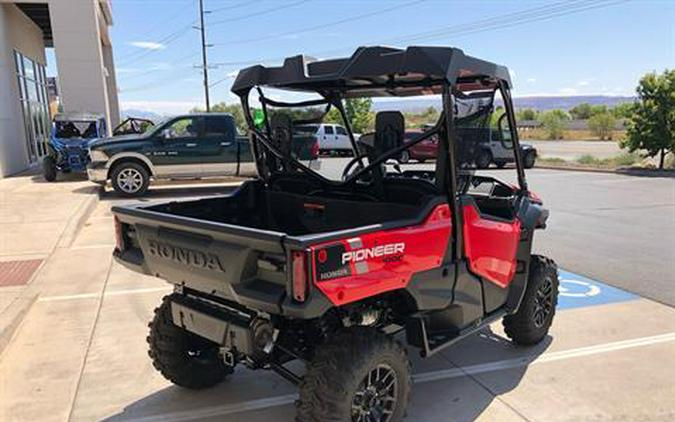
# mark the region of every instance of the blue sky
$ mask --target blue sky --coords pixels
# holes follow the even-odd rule
[[[511,69],[516,95],[579,95],[586,94],[631,95],[641,74],[675,66],[675,2],[666,0],[640,1],[597,0],[558,2],[538,1],[342,0],[205,0],[205,10],[212,10],[206,17],[209,62],[218,65],[209,71],[212,83],[222,80],[211,88],[212,102],[233,102],[229,87],[236,70],[251,63],[279,64],[281,57],[302,53],[324,58],[348,55],[358,45],[447,45],[461,48],[468,54],[507,65]],[[112,0],[114,25],[111,29],[122,109],[137,108],[163,113],[178,113],[203,103],[203,89],[200,70],[194,67],[201,61],[199,31],[189,27],[197,24],[197,0]],[[49,68],[53,74],[55,67],[52,59]]]

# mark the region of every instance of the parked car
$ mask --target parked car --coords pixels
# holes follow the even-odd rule
[[[45,180],[51,182],[56,180],[58,172],[85,172],[88,161],[88,144],[93,139],[106,136],[106,121],[102,115],[78,112],[56,114],[52,123],[51,135],[48,144],[48,153],[43,160],[43,173]]]
[[[89,180],[103,185],[109,180],[116,191],[125,196],[141,196],[148,188],[151,178],[194,178],[214,176],[253,176],[257,175],[248,138],[237,134],[234,118],[229,114],[219,113],[181,115],[169,118],[144,133],[96,140],[90,144],[90,155],[91,161],[87,168]],[[298,159],[309,160],[312,168],[318,168],[318,141],[312,137],[293,137],[293,153]]]
[[[489,142],[481,142],[478,149],[475,150],[473,160],[478,168],[483,169],[488,168],[491,164],[495,164],[498,168],[502,168],[508,163],[514,161],[514,156],[509,138],[502,138],[498,130],[491,128],[458,128],[458,135],[461,137],[473,138],[478,135],[483,139],[489,139]],[[437,156],[438,144],[438,136],[435,135],[418,143],[407,150],[402,152],[398,160],[402,163],[408,163],[411,159],[423,163],[429,159],[435,159]],[[537,150],[531,144],[521,143],[520,148],[524,168],[528,169],[533,167],[535,163],[537,155]],[[415,136],[420,134],[423,129],[405,131],[405,141],[407,142]],[[425,130],[428,130],[429,125],[425,125]],[[483,135],[487,131],[490,135]]]
[[[438,147],[438,136],[435,135],[414,145],[410,148],[402,152],[398,160],[402,163],[407,163],[412,159],[422,163],[429,159],[436,159]],[[405,142],[407,142],[415,136],[421,134],[424,130],[410,130],[405,132]]]
[[[351,143],[346,129],[342,125],[334,124],[309,124],[298,127],[297,130],[303,130],[314,134],[319,143],[320,153],[325,154],[333,153],[349,155],[353,152]]]

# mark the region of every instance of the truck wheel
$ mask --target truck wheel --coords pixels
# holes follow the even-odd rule
[[[180,327],[173,324],[171,313],[171,299],[173,295],[164,296],[161,306],[155,309],[155,316],[149,325],[150,331],[147,341],[149,345],[149,355],[155,368],[168,380],[177,385],[190,389],[202,389],[211,387],[221,382],[233,371],[233,367],[225,364],[219,353],[219,346],[215,343],[186,331]]]
[[[316,352],[301,383],[296,418],[297,422],[340,421],[378,421],[397,422],[403,420],[408,402],[411,386],[410,363],[405,350],[398,342],[373,329],[362,327],[354,327],[340,333],[317,348]]]
[[[521,345],[532,345],[541,341],[547,334],[554,318],[557,301],[559,284],[557,266],[553,260],[534,254],[531,258],[527,287],[523,299],[517,312],[504,318],[503,325],[507,336],[515,343]]]
[[[506,166],[506,162],[502,161],[495,161],[495,165],[500,169],[504,168]]]
[[[523,164],[524,168],[529,169],[533,168],[535,164],[536,157],[535,152],[531,151],[527,153],[526,153],[523,159]]]
[[[475,160],[475,163],[478,169],[487,169],[492,161],[492,155],[490,151],[485,149],[483,149],[479,151],[478,155]]]
[[[409,162],[410,160],[410,155],[409,151],[405,150],[403,151],[402,151],[399,158],[399,162],[402,164],[405,164]]]
[[[57,174],[56,164],[54,158],[48,155],[48,156],[44,157],[43,162],[43,174],[45,181],[52,182],[56,180]]]
[[[144,166],[134,162],[129,161],[118,164],[113,168],[111,176],[111,182],[114,189],[122,195],[132,197],[141,195],[147,191],[149,185],[150,177],[148,172]]]

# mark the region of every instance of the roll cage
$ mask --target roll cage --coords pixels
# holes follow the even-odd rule
[[[422,47],[414,46],[404,49],[385,47],[360,47],[350,57],[318,61],[304,56],[288,57],[280,67],[251,66],[240,71],[230,90],[239,96],[250,133],[252,147],[259,173],[266,180],[271,173],[270,162],[280,172],[301,172],[327,186],[338,188],[353,185],[365,174],[371,172],[402,152],[436,134],[440,140],[435,172],[436,187],[446,196],[456,227],[461,227],[457,194],[459,175],[463,171],[459,162],[457,125],[462,123],[462,119],[457,117],[456,98],[471,98],[492,91],[492,99],[498,90],[501,94],[513,146],[520,192],[526,193],[527,189],[510,90],[511,84],[509,73],[506,67],[465,55],[460,49],[448,47]],[[347,131],[355,156],[361,162],[361,168],[341,181],[329,180],[283,152],[275,142],[268,112],[270,106],[282,108],[322,106],[326,108],[316,118],[291,121],[293,125],[319,123],[333,107],[337,109]],[[366,97],[403,97],[441,94],[442,110],[436,123],[430,128],[382,154],[365,164],[343,104],[344,99]],[[265,96],[263,91],[265,87],[319,94],[320,99],[292,103],[273,100]],[[252,91],[257,92],[264,120],[255,122],[249,98]],[[461,258],[461,248],[455,248],[457,259]],[[456,240],[461,245],[461,229]]]

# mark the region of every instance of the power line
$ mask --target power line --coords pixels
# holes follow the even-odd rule
[[[296,35],[314,31],[324,29],[328,26],[336,25],[344,23],[349,23],[396,10],[412,6],[413,5],[426,2],[429,0],[417,0],[381,9],[366,13],[345,18],[312,26],[290,31],[251,38],[234,40],[223,43],[219,43],[214,45],[222,45],[243,44],[275,39],[279,37],[291,35]]]
[[[238,21],[244,20],[268,14],[281,10],[296,6],[307,2],[310,0],[300,0],[294,2],[281,5],[262,10],[263,11],[255,12],[251,13],[221,20],[209,23],[211,25],[218,25]]]

